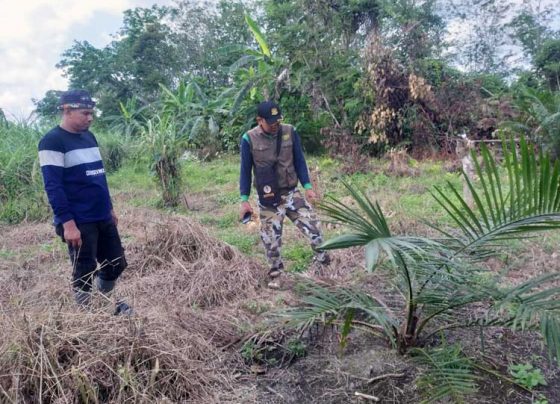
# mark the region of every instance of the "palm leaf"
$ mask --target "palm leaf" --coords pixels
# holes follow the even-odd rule
[[[438,247],[440,243],[420,237],[396,236],[392,235],[385,217],[379,204],[371,202],[363,191],[354,187],[346,181],[342,181],[356,204],[356,209],[329,195],[319,206],[333,221],[343,224],[350,228],[351,232],[333,238],[323,243],[320,248],[325,250],[347,248],[355,246],[366,246],[366,269],[372,271],[379,262],[381,252],[385,253],[388,258],[395,263],[399,253],[405,260],[414,261],[420,259],[432,249]]]
[[[472,366],[469,359],[463,355],[459,345],[444,345],[438,348],[428,351],[424,349],[414,349],[410,351],[414,361],[427,369],[417,378],[416,383],[423,394],[425,398],[421,403],[431,403],[449,399],[454,402],[466,402],[465,397],[477,391],[476,382],[478,378],[472,371]]]
[[[514,143],[503,141],[504,167],[508,175],[504,182],[499,169],[487,148],[483,145],[481,150],[486,165],[481,167],[475,159],[476,172],[480,180],[480,187],[476,188],[465,173],[464,178],[473,196],[475,207],[469,207],[459,191],[449,184],[449,191],[438,188],[432,193],[437,202],[442,206],[461,230],[462,234],[452,239],[462,253],[475,253],[488,244],[521,237],[526,237],[526,233],[560,228],[560,182],[558,161],[552,165],[548,156],[541,154],[535,155],[523,138],[520,139],[520,150],[518,154]]]
[[[502,323],[509,326],[515,330],[534,330],[539,331],[547,347],[550,358],[555,357],[560,364],[560,287],[550,287],[543,290],[544,286],[554,282],[560,280],[560,273],[550,273],[529,280],[517,286],[506,289],[496,302],[489,315],[494,314],[502,319]],[[510,314],[498,316],[503,311]]]
[[[278,313],[278,315],[288,319],[287,325],[301,330],[306,329],[317,322],[325,324],[340,323],[342,327],[343,337],[349,334],[350,329],[355,323],[354,319],[358,312],[367,319],[360,324],[365,325],[369,321],[369,328],[386,336],[395,345],[395,331],[397,324],[391,316],[389,308],[380,300],[362,291],[344,288],[329,289],[313,283],[308,282],[301,285],[300,294],[300,303],[299,307],[287,309]]]

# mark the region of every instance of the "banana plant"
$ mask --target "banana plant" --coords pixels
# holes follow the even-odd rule
[[[249,16],[249,15],[245,15],[245,21],[254,38],[258,45],[258,50],[250,48],[245,49],[245,54],[230,67],[230,74],[236,77],[237,87],[237,92],[234,98],[230,113],[232,115],[236,114],[239,110],[244,100],[249,98],[253,104],[259,99],[264,99],[279,98],[280,84],[287,76],[288,69],[284,65],[283,60],[273,54],[270,47],[257,23]],[[258,92],[260,88],[260,95]]]
[[[225,98],[227,100],[227,94],[223,94],[213,99],[209,98],[195,81],[185,82],[183,80],[175,91],[161,85],[162,95],[159,102],[161,106],[162,114],[169,117],[175,121],[177,129],[181,134],[185,134],[192,144],[199,146],[203,146],[210,140],[217,141],[219,134],[221,117],[226,115],[228,112],[223,106]]]
[[[391,281],[400,293],[400,300],[397,304],[386,302],[380,294],[355,288],[329,288],[311,283],[304,285],[301,306],[282,312],[292,326],[306,327],[316,322],[331,322],[343,324],[343,331],[355,325],[386,337],[399,352],[405,353],[434,334],[454,328],[502,326],[518,330],[534,330],[540,332],[551,356],[560,359],[560,288],[556,286],[560,274],[554,273],[543,275],[514,286],[507,286],[500,274],[488,271],[482,264],[485,259],[499,251],[501,246],[514,239],[522,239],[535,232],[557,230],[560,226],[560,174],[558,161],[552,163],[547,154],[537,153],[521,138],[518,152],[515,142],[503,140],[504,166],[499,166],[486,148],[481,147],[485,165],[475,164],[480,183],[475,185],[464,173],[464,178],[473,195],[474,207],[470,207],[456,188],[450,183],[444,188],[434,188],[432,195],[454,225],[452,229],[431,225],[440,232],[438,238],[406,236],[393,234],[379,205],[348,183],[344,184],[353,199],[352,205],[330,197],[321,207],[331,219],[346,226],[349,231],[324,243],[321,247],[326,250],[363,246],[365,250],[366,269],[373,272],[382,266],[388,268]]]
[[[119,108],[120,114],[109,116],[104,119],[107,123],[112,131],[122,135],[125,139],[138,136],[146,122],[148,106],[140,107],[137,99],[133,97],[127,100],[125,103],[119,101]]]

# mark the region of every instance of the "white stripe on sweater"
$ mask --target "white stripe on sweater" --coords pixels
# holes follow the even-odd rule
[[[78,149],[65,153],[49,150],[45,150],[39,151],[40,167],[49,165],[54,166],[68,168],[83,164],[101,161],[101,155],[98,147],[92,147],[90,148]]]
[[[101,161],[101,157],[100,152],[98,147],[90,147],[92,148],[77,149],[66,153],[64,158],[65,162],[64,167],[67,168],[75,166],[82,164],[96,162]]]
[[[50,165],[60,167],[64,167],[64,153],[50,150],[43,150],[39,151],[39,155],[40,167]]]

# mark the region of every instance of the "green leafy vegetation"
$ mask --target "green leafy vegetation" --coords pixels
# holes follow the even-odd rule
[[[0,221],[15,223],[25,220],[33,220],[46,218],[49,213],[47,202],[43,190],[43,186],[38,159],[37,148],[39,140],[42,134],[42,128],[32,124],[24,122],[13,123],[9,122],[0,122]]]
[[[243,133],[255,125],[255,105],[268,98],[280,102],[285,121],[298,127],[315,186],[327,196],[322,209],[334,223],[326,227],[325,249],[363,248],[366,268],[389,279],[385,292],[396,295],[396,304],[360,284],[331,285],[308,283],[296,286],[301,305],[293,308],[292,296],[278,295],[269,301],[245,300],[242,311],[254,316],[263,315],[275,306],[291,306],[284,314],[301,332],[319,323],[336,328],[342,350],[351,345],[355,326],[385,341],[420,367],[415,382],[427,402],[469,402],[468,396],[477,391],[483,366],[464,354],[461,342],[448,345],[444,337],[449,330],[496,327],[540,333],[551,357],[560,358],[559,274],[545,271],[510,285],[506,271],[527,266],[533,258],[510,253],[529,247],[526,237],[539,231],[539,240],[529,240],[551,256],[558,250],[559,234],[541,232],[560,228],[560,78],[559,33],[550,27],[554,10],[500,0],[483,2],[475,1],[291,0],[218,0],[210,5],[193,0],[178,0],[171,5],[129,9],[124,13],[122,27],[107,46],[99,48],[78,38],[62,55],[58,65],[73,86],[87,89],[98,99],[98,116],[93,131],[97,135],[115,202],[129,206],[150,207],[195,218],[218,238],[265,265],[256,221],[244,226],[238,220],[239,141]],[[35,102],[38,121],[8,121],[0,109],[0,220],[1,224],[49,219],[51,213],[43,190],[36,148],[40,137],[57,122],[57,90],[51,90]],[[235,348],[247,364],[277,366],[305,356],[310,348],[305,334],[272,336],[267,324],[255,325],[245,318],[238,327],[252,336]],[[173,373],[159,374],[160,351],[134,365],[119,357],[111,370],[123,391],[153,390],[157,383],[174,379]],[[476,140],[495,141],[501,132],[513,138],[491,152],[483,145],[475,162],[476,179],[457,174],[456,143],[461,132]],[[306,241],[298,237],[283,245],[283,255],[289,272],[300,273],[310,269],[313,254]],[[510,366],[507,382],[531,390],[548,385],[543,372],[523,360]],[[99,392],[85,371],[72,367],[73,388],[83,402],[99,401]],[[0,248],[0,257],[12,262],[22,255],[63,254],[63,243],[45,243],[18,252]],[[501,44],[515,44],[524,50],[519,64],[510,63]],[[472,29],[452,43],[444,33],[464,23]],[[486,265],[489,258],[499,261],[504,268],[495,272]],[[136,373],[149,362],[153,369],[147,378]],[[473,195],[472,205],[459,190],[463,183]],[[546,397],[532,391],[534,403],[547,403]],[[133,397],[165,399],[164,395],[138,395]],[[57,384],[57,375],[48,373],[47,382]],[[170,359],[168,370],[183,371]],[[199,313],[205,308],[194,304],[188,307]],[[403,167],[392,165],[401,155]],[[31,362],[21,364],[26,369],[36,368]]]
[[[541,385],[546,386],[547,382],[542,374],[540,369],[535,369],[532,364],[524,363],[526,364],[518,364],[510,365],[508,369],[509,373],[513,376],[514,380],[518,383],[529,389],[533,389]]]

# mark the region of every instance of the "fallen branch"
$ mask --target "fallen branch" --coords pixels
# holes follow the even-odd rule
[[[382,375],[381,375],[368,379],[367,383],[369,384],[374,382],[380,380],[391,377],[398,378],[403,377],[406,375],[403,373],[390,373]]]
[[[379,398],[375,396],[362,393],[358,392],[355,392],[354,394],[355,396],[370,400],[377,402],[381,400]]]

